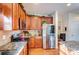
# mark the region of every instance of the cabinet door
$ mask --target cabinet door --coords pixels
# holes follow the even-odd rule
[[[35,43],[35,48],[42,48],[42,38],[43,37],[39,36],[37,38],[36,36]]]
[[[45,17],[46,20],[48,24],[53,24],[53,17]]]
[[[3,3],[2,5],[3,11],[3,15],[7,17],[12,17],[12,4],[10,3]]]
[[[25,45],[25,46],[22,50],[19,55],[27,55],[27,45]]]
[[[42,24],[40,23],[42,23],[41,19],[42,21],[41,17],[38,17],[37,22],[37,30],[41,30],[42,26]]]
[[[31,27],[29,26],[33,25],[31,23],[30,16],[27,15],[26,18],[26,29],[29,30],[30,30]]]
[[[39,18],[32,16],[31,19],[31,28],[32,30],[36,30],[38,25],[38,23],[37,19]]]
[[[3,18],[1,14],[0,17],[0,30],[3,30]],[[2,4],[0,2],[0,15],[3,11],[2,8]]]
[[[48,23],[46,24],[53,24],[53,17],[42,17],[42,22],[45,21]]]
[[[24,13],[22,6],[20,9],[20,15],[21,25],[21,29],[24,30],[26,29],[26,19],[25,21],[26,17],[25,12]]]
[[[7,3],[3,3],[3,19],[4,25],[3,23],[4,27],[4,30],[12,30],[12,4]]]
[[[27,44],[24,48],[24,55],[27,55]]]
[[[12,30],[12,4],[10,3],[4,3],[0,4],[0,30]]]
[[[31,37],[29,41],[29,48],[35,48],[35,37]]]
[[[13,3],[13,30],[18,30],[18,20],[19,18],[18,15],[19,17],[18,12],[18,4],[17,3]]]

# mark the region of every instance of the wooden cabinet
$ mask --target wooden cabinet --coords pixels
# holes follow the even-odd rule
[[[53,17],[45,17],[46,20],[48,24],[53,24]]]
[[[25,45],[25,46],[22,50],[19,55],[27,55],[27,45]]]
[[[24,55],[27,55],[27,45],[26,45],[23,50],[24,50]],[[29,51],[28,50],[28,52],[29,52]]]
[[[2,5],[2,9],[3,15],[8,17],[12,17],[12,4],[10,3],[3,3]]]
[[[37,21],[38,17],[31,16],[31,30],[36,30],[37,28],[37,23],[38,25]]]
[[[7,30],[9,28],[12,28],[12,4],[10,3],[0,3],[0,30]],[[7,23],[7,21],[8,21],[8,22]],[[10,29],[10,30],[11,30],[12,29]]]
[[[24,30],[26,29],[26,17],[25,13],[21,8],[21,17],[20,15],[21,19],[21,29]]]
[[[48,23],[46,24],[53,24],[53,17],[42,17],[42,22],[45,21]]]
[[[13,30],[21,30],[19,29],[23,30],[26,29],[26,21],[25,18],[26,20],[26,15],[23,9],[20,4],[16,3],[13,3]]]
[[[37,36],[35,40],[35,48],[42,48],[42,42],[43,44],[42,40],[42,37],[41,36]]]
[[[29,48],[42,48],[42,37],[40,36],[36,36],[38,37],[31,37],[29,41]]]
[[[30,20],[31,18],[31,29],[34,30],[40,30],[41,28],[41,17],[31,16]]]
[[[41,30],[42,28],[42,18],[40,17],[38,17],[37,22],[37,30]]]
[[[33,30],[41,30],[42,28],[42,22],[45,21],[49,24],[53,24],[53,17],[44,17],[34,16],[30,16],[30,22],[31,22],[30,25],[31,23],[30,29]],[[28,20],[27,23],[28,22],[29,22]],[[27,24],[28,27],[28,23]]]
[[[13,23],[12,21],[13,25],[13,30],[18,30],[18,18],[19,20],[18,13],[18,4],[17,3],[13,3]]]
[[[31,23],[30,16],[26,15],[26,29],[29,30],[30,30],[31,26]]]
[[[26,13],[21,5],[19,3],[19,15],[20,27],[19,29],[24,30],[26,29]]]
[[[30,37],[29,42],[29,48],[35,48],[35,37]]]
[[[3,18],[1,14],[0,16],[0,30],[3,30]],[[2,11],[2,6],[3,6],[0,2],[0,14],[2,13],[3,9]]]

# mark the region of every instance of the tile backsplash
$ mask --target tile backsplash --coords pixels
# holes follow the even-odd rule
[[[38,35],[42,32],[38,30],[30,30],[28,31],[31,35],[32,36],[40,36]]]
[[[11,36],[12,32],[10,31],[0,31],[0,46],[2,46],[10,42],[11,42]]]
[[[4,30],[0,31],[0,46],[2,46],[10,42],[11,42],[11,35],[23,32],[19,30],[15,31],[7,31],[9,30],[5,31],[2,31]],[[28,31],[31,35],[32,36],[39,36],[39,33],[41,33],[41,31],[35,30],[28,30]]]

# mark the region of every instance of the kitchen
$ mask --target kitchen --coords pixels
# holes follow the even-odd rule
[[[78,37],[79,33],[78,34],[79,30],[79,26],[78,28],[79,22],[79,11],[78,13],[79,8],[79,4],[78,3],[74,4],[76,3],[69,4],[65,3],[54,3],[56,4],[50,3],[51,4],[47,3],[43,4],[44,3],[39,4],[29,3],[0,3],[0,54],[3,55],[77,55],[75,54],[79,55],[78,48],[79,48],[78,44],[79,46],[79,35]]]
[[[45,53],[41,53],[38,55],[43,54],[41,55],[46,54],[52,54],[51,52],[53,48],[57,47],[57,42],[56,44],[57,40],[55,42],[50,40],[49,38],[52,38],[52,34],[54,37],[53,39],[55,39],[55,34],[56,36],[55,31],[55,23],[54,19],[52,15],[39,15],[41,16],[37,15],[30,15],[27,13],[27,9],[26,11],[24,7],[26,6],[26,5],[19,3],[3,3],[1,4],[0,2],[0,33],[1,31],[0,35],[1,39],[0,38],[1,42],[0,40],[1,45],[0,43],[1,48],[0,46],[1,55],[28,55],[32,54],[32,53],[36,53],[37,52],[34,52],[30,49],[35,49],[39,49],[37,53],[39,52],[40,52],[40,48],[41,50],[45,50],[46,51],[42,51]],[[54,42],[54,44],[50,43],[53,42]],[[33,52],[31,53],[30,50]],[[53,31],[51,29],[52,27]],[[46,38],[47,36],[48,38],[48,39]],[[59,52],[55,53],[58,54],[58,53]],[[47,33],[49,34],[44,34]],[[48,25],[45,25],[46,24]]]

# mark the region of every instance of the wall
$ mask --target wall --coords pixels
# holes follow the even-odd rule
[[[67,34],[66,38],[68,38],[65,40],[70,41],[79,41],[79,13],[70,13],[69,16],[68,27],[67,25],[68,29]]]
[[[73,41],[71,40],[75,41],[73,40],[78,41],[79,41],[79,33],[78,35],[79,31],[79,27],[77,26],[79,26],[79,22],[75,20],[79,20],[74,17],[79,16],[79,14],[72,12],[74,13],[70,12],[66,12],[64,13],[59,13],[58,17],[59,15],[58,20],[58,27],[59,25],[58,30],[58,34],[62,33],[66,33],[66,41]],[[67,31],[65,31],[65,27],[67,27]]]
[[[57,49],[58,47],[58,25],[59,17],[59,13],[60,12],[56,11],[51,15],[53,18],[53,23],[55,26],[55,43]]]
[[[62,33],[66,33],[65,28],[66,26],[67,28],[68,22],[68,13],[59,13],[58,16],[58,34]]]
[[[10,36],[11,38],[11,31],[0,31],[0,46],[4,45],[11,41]]]

